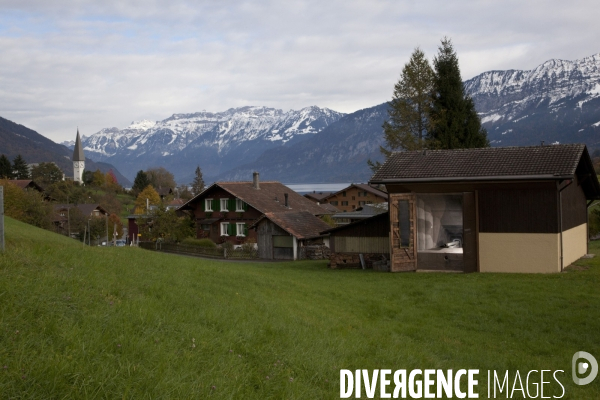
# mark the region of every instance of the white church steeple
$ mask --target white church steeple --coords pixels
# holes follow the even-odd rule
[[[85,167],[85,158],[80,138],[79,130],[77,128],[77,134],[76,139],[73,156],[73,163],[74,173],[73,178],[75,182],[83,183],[83,174]]]

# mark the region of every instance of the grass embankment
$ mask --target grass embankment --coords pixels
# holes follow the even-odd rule
[[[533,369],[566,370],[559,378],[566,388],[566,398],[600,398],[600,378],[587,387],[577,387],[571,380],[571,356],[580,349],[600,357],[600,259],[581,262],[590,269],[551,275],[449,274],[389,274],[360,271],[326,270],[326,262],[260,263],[237,264],[154,253],[135,248],[84,248],[77,242],[6,218],[7,252],[0,256],[0,388],[1,398],[277,398],[314,399],[339,397],[339,369],[355,369],[478,368],[480,397],[486,398],[487,370],[511,371],[511,385],[515,370],[525,373]],[[561,395],[557,384],[546,386],[545,396]]]

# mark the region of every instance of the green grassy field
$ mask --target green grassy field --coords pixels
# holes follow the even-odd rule
[[[339,398],[339,369],[479,369],[479,398],[487,398],[487,370],[511,371],[511,379],[517,369],[524,376],[531,369],[565,370],[558,375],[566,390],[565,399],[600,399],[600,377],[586,387],[576,387],[571,378],[571,356],[582,349],[600,358],[600,259],[585,260],[577,270],[551,275],[481,274],[389,274],[355,270],[328,270],[325,262],[253,263],[230,263],[155,253],[135,248],[82,248],[81,243],[6,218],[7,249],[0,257],[0,398],[30,399],[101,398],[143,399],[147,398],[302,399]],[[547,385],[545,396],[560,395],[559,385]]]

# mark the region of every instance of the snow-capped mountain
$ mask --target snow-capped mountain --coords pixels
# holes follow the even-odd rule
[[[476,107],[487,130],[492,145],[501,146],[539,144],[541,140],[547,143],[560,142],[581,142],[597,148],[600,144],[600,53],[577,61],[550,60],[529,71],[514,70],[485,72],[465,82],[465,88],[475,101]]]
[[[177,179],[183,181],[190,180],[196,165],[201,165],[204,175],[213,176],[224,171],[254,160],[265,150],[282,145],[296,143],[319,132],[332,123],[340,119],[344,114],[325,108],[313,106],[296,111],[292,110],[285,112],[278,109],[263,107],[242,107],[216,113],[204,111],[190,114],[175,114],[162,121],[138,121],[123,129],[113,128],[106,128],[90,136],[81,138],[86,156],[99,161],[109,161],[115,164],[129,177],[133,178],[138,170],[154,166],[163,166],[172,171]]]

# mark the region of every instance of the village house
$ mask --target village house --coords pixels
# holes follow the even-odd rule
[[[389,214],[391,271],[437,270],[471,272],[530,272],[547,273],[558,272],[587,253],[588,236],[587,221],[587,208],[593,200],[600,199],[600,186],[586,147],[582,143],[544,146],[395,152],[371,179],[371,183],[386,185],[389,195]]]
[[[104,217],[110,214],[102,207],[98,203],[94,204],[54,204],[54,217],[53,222],[56,228],[57,232],[66,233],[69,229],[69,217],[73,209],[77,209],[83,216],[90,217]]]
[[[229,241],[235,244],[241,244],[247,242],[256,242],[256,232],[248,228],[264,214],[269,213],[274,213],[306,211],[315,217],[330,214],[331,212],[295,192],[279,182],[260,182],[259,175],[256,171],[253,175],[253,181],[239,182],[216,182],[180,207],[178,211],[186,211],[191,213],[196,222],[197,238],[208,238],[218,243]]]
[[[323,203],[329,204],[344,212],[348,212],[356,210],[359,207],[368,204],[373,204],[387,202],[388,198],[387,193],[368,184],[352,184],[349,186],[339,191],[323,197],[320,202]]]
[[[372,217],[379,214],[388,212],[388,203],[387,203],[366,204],[358,207],[355,211],[347,212],[339,212],[331,216],[336,225],[344,225],[352,223],[360,220],[364,220]]]

